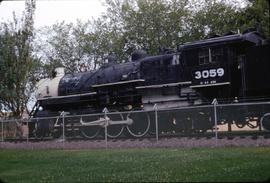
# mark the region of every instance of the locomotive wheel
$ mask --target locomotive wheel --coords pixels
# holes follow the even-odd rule
[[[80,131],[83,137],[90,139],[94,139],[95,138],[99,135],[101,128],[100,126],[84,126],[80,128]]]
[[[265,130],[270,131],[270,113],[267,113],[265,114],[261,117],[260,122],[262,126]]]
[[[133,123],[131,125],[127,125],[127,129],[130,134],[135,137],[141,137],[145,135],[146,135],[149,130],[150,126],[150,118],[148,113],[146,112],[130,112],[127,116],[127,118],[129,118],[133,120]]]
[[[107,128],[107,136],[111,138],[115,138],[119,137],[122,133],[124,129],[124,126],[122,125],[118,125],[110,124]],[[118,114],[108,114],[107,117],[112,121],[122,121],[124,119],[122,114],[120,113]]]
[[[81,126],[80,129],[81,135],[85,138],[89,139],[93,139],[97,137],[99,134],[102,128],[101,126]],[[99,116],[89,116],[82,119],[88,122],[95,121],[99,119],[101,117]]]

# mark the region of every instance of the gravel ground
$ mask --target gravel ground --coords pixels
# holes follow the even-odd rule
[[[244,137],[246,138],[237,137],[230,139],[225,138],[221,139],[215,140],[215,138],[189,138],[185,137],[177,138],[160,138],[157,144],[155,138],[151,139],[125,139],[113,140],[109,139],[107,143],[107,148],[113,149],[132,148],[181,148],[204,147],[265,147],[270,147],[270,138],[265,138],[261,136],[255,139],[251,137]],[[50,141],[38,142],[0,142],[0,149],[102,149],[106,148],[106,140],[78,141],[69,141],[55,140]]]

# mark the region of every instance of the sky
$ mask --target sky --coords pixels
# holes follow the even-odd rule
[[[96,18],[106,11],[106,8],[102,5],[105,0],[36,0],[35,23],[35,27],[38,28],[45,26],[49,26],[57,22],[62,22],[63,20],[67,23],[71,22],[75,23],[77,19],[84,21],[91,20],[93,17]],[[0,22],[5,22],[8,20],[12,20],[13,16],[13,12],[20,16],[24,10],[25,0],[5,0],[0,3]],[[240,6],[244,0],[227,0],[225,1],[237,3]]]
[[[35,27],[38,28],[45,26],[49,26],[57,22],[62,22],[63,20],[67,23],[73,22],[75,23],[77,19],[84,21],[91,20],[92,18],[96,18],[102,14],[106,9],[102,4],[103,0],[36,0],[35,23]],[[21,16],[24,10],[25,2],[24,0],[11,0],[5,1],[5,0],[0,3],[0,22],[5,22],[8,20],[12,20],[14,11],[17,16]]]

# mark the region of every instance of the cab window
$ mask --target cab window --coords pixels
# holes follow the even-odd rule
[[[198,55],[199,59],[198,58],[199,62],[199,65],[203,65],[211,63],[215,63],[219,62],[222,58],[223,54],[223,52],[222,48],[204,48],[200,50]]]

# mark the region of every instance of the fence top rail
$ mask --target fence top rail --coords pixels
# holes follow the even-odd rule
[[[263,102],[237,102],[225,104],[218,104],[215,106],[219,107],[232,106],[243,106],[258,105],[270,105],[270,101],[265,101]]]
[[[20,119],[22,118],[10,119],[0,118],[0,124],[2,122],[6,123],[4,122],[25,122],[25,123],[29,122],[29,118]]]
[[[157,111],[159,112],[166,111],[185,110],[201,109],[206,108],[213,108],[214,106],[219,107],[224,107],[239,106],[243,106],[262,105],[270,105],[270,101],[267,101],[263,102],[239,102],[224,104],[211,104],[205,105],[187,106],[163,109],[159,109],[158,105],[155,105],[156,107],[150,110],[136,110],[116,112],[106,112],[106,115],[115,114],[128,114],[132,112],[133,113],[138,113],[149,112],[149,113]],[[105,115],[105,113],[97,113],[73,115],[68,114],[64,115],[65,116],[59,114],[58,116],[48,117],[42,117],[30,118],[18,119],[20,118],[14,119],[10,119],[0,118],[0,122],[35,122],[39,120],[43,120],[45,119],[50,120],[48,119],[53,119],[55,120],[59,118],[62,119],[63,117],[68,118],[88,117],[95,116],[99,116],[101,117]]]
[[[219,107],[223,107],[238,106],[244,106],[261,105],[270,105],[270,101],[267,101],[263,102],[239,102],[223,104],[217,104],[219,103],[213,104],[207,104],[203,105],[189,106],[177,107],[165,109],[159,109],[157,104],[157,110],[160,111],[166,111],[179,110],[196,109],[209,108],[213,108],[213,106]],[[149,112],[156,111],[153,109],[151,110],[146,110]]]

